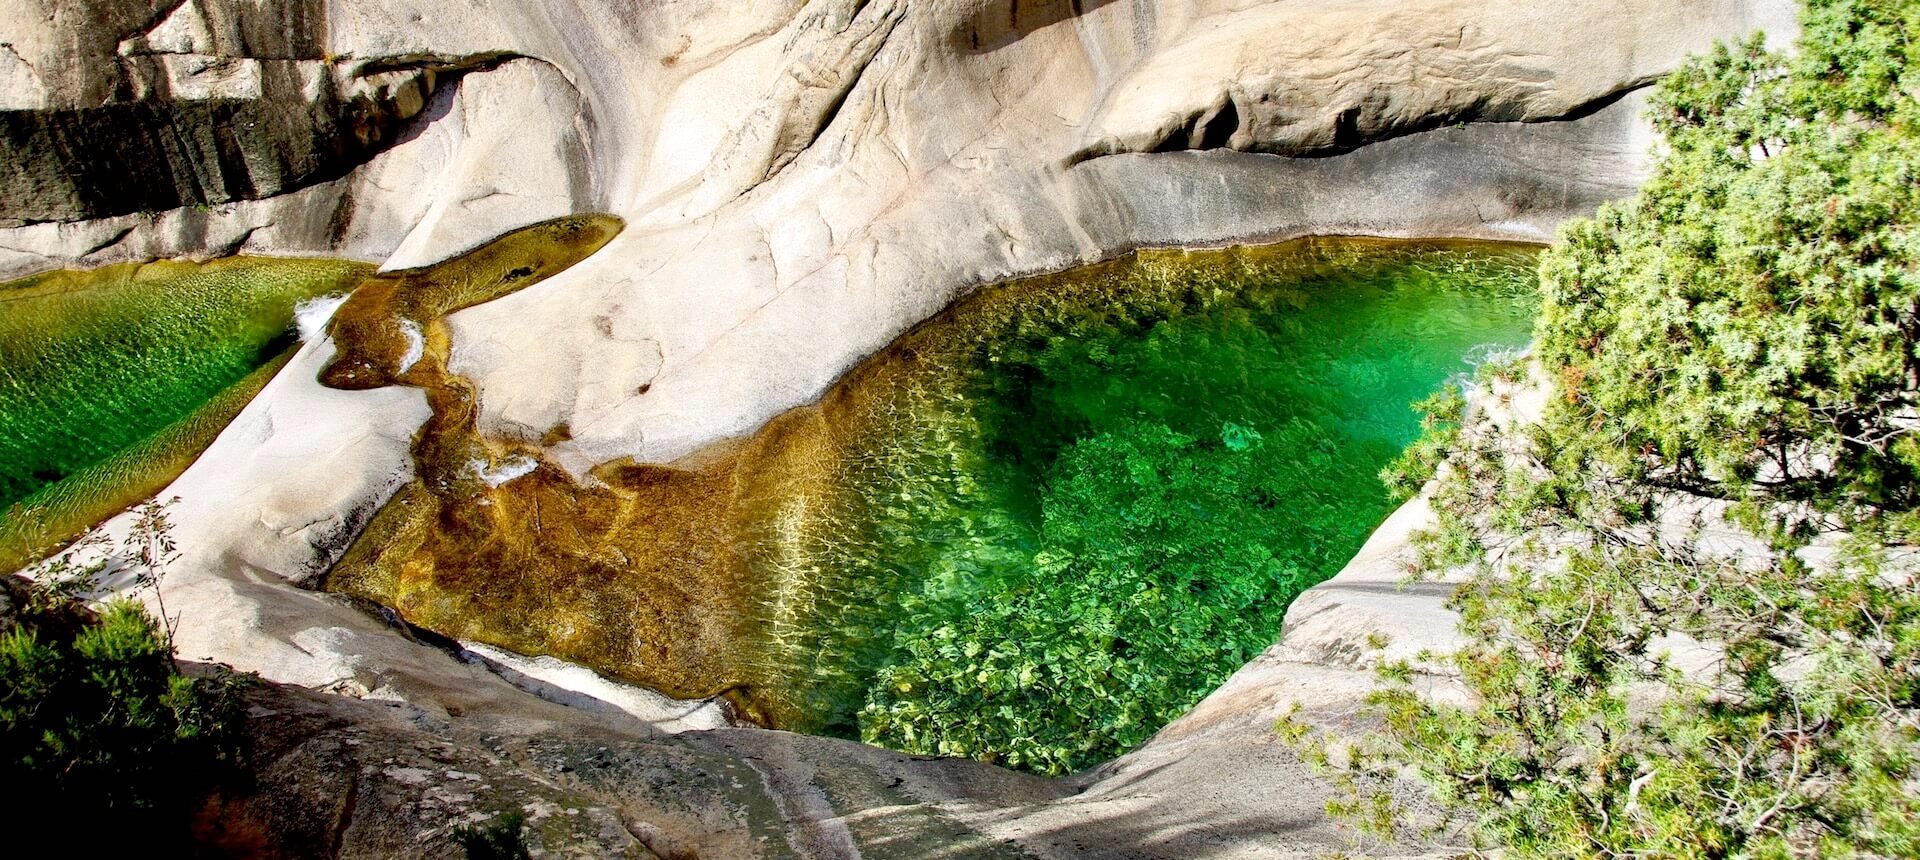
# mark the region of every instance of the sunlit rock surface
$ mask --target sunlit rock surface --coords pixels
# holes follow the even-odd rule
[[[319,378],[331,388],[421,387],[434,413],[412,444],[415,477],[371,521],[326,577],[325,587],[391,607],[408,622],[443,635],[572,660],[684,699],[721,697],[760,725],[862,738],[909,750],[959,752],[1031,769],[1079,769],[1133,748],[1273,641],[1292,597],[1340,568],[1391,506],[1376,475],[1420,428],[1408,406],[1489,353],[1526,344],[1535,288],[1528,245],[1318,237],[1251,248],[1141,252],[1113,261],[981,289],[864,360],[817,403],[781,414],[758,433],[670,466],[614,459],[577,480],[547,455],[566,436],[492,437],[475,427],[471,382],[444,366],[460,345],[430,311],[438,294],[476,288],[555,256],[537,236],[568,219],[514,232],[468,257],[363,284],[330,325],[338,353]],[[981,662],[961,672],[942,654],[962,651]]]
[[[1649,143],[1632,89],[1715,38],[1789,26],[1791,5],[1773,0],[1216,2],[855,2],[653,3],[400,0],[246,4],[4,1],[0,80],[8,146],[37,158],[9,162],[0,273],[184,254],[332,252],[405,269],[434,262],[520,226],[579,211],[612,212],[628,227],[596,255],[537,286],[451,316],[449,369],[474,382],[476,426],[493,436],[552,441],[547,454],[577,480],[599,463],[667,464],[814,399],[862,357],[979,284],[1105,258],[1136,246],[1214,243],[1335,232],[1542,240],[1558,222],[1632,190]],[[1320,663],[1298,662],[1254,687],[1231,686],[1200,709],[1247,715],[1198,741],[1191,725],[1066,788],[1024,795],[961,764],[917,762],[839,742],[745,731],[646,741],[667,757],[734,744],[761,781],[626,797],[613,807],[629,829],[645,822],[704,855],[918,856],[927,844],[1014,845],[1036,856],[1302,856],[1347,844],[1320,813],[1321,787],[1238,699],[1286,686],[1321,694]],[[335,349],[325,338],[307,344],[170,492],[184,557],[168,588],[186,657],[224,661],[280,681],[393,701],[402,721],[432,732],[452,717],[521,739],[581,718],[528,696],[485,662],[460,662],[335,599],[289,585],[321,574],[412,472],[409,445],[431,413],[419,389],[328,390],[315,380]],[[125,103],[180,140],[211,140],[220,157],[155,171],[164,193],[108,181],[128,168],[107,146],[50,147],[78,110]],[[343,92],[371,86],[377,132],[341,157],[274,165],[337,138]],[[203,107],[212,99],[280,117],[273,133],[228,156]],[[435,852],[433,841],[355,842],[347,825],[341,853]],[[770,818],[718,813],[736,790],[776,805]],[[597,713],[592,730],[631,739],[654,730]],[[456,84],[420,87],[436,62],[472,67]],[[933,816],[913,840],[880,825],[908,812]],[[1327,714],[1353,701],[1322,694]]]

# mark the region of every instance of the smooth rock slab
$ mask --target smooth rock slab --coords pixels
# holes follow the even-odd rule
[[[1092,261],[1144,244],[1203,244],[1331,231],[1535,240],[1638,182],[1648,140],[1631,100],[1610,100],[1720,37],[1791,29],[1785,0],[1202,2],[954,2],[550,3],[533,0],[336,0],[325,7],[324,51],[364,59],[504,53],[527,58],[467,76],[460,95],[361,171],[282,196],[193,211],[0,228],[0,271],[191,253],[341,251],[409,266],[446,256],[565,206],[618,213],[632,226],[595,258],[536,288],[453,316],[455,370],[479,382],[483,430],[536,437],[564,421],[574,438],[552,452],[575,471],[622,456],[666,462],[811,400],[852,364],[975,285]],[[427,412],[416,391],[326,392],[312,380],[332,346],[314,341],[173,488],[184,558],[169,585],[187,656],[227,661],[277,680],[407,701],[420,719],[499,719],[503,737],[528,739],[565,716],[487,671],[410,641],[362,611],[289,585],[323,570],[373,509],[410,477],[405,447]],[[1346,844],[1319,814],[1321,789],[1238,697],[1353,670],[1302,663],[1202,705],[1246,717],[1171,728],[1074,799],[1053,803],[983,775],[975,795],[910,789],[918,766],[854,744],[746,731],[683,734],[655,749],[726,762],[757,755],[787,806],[708,819],[776,821],[730,843],[683,824],[705,856],[886,855],[889,845],[983,844],[938,831],[947,821],[1054,856],[1304,856]],[[58,62],[60,44],[44,40],[0,57],[0,104],[43,105],[42,92],[110,93],[109,65]],[[5,0],[0,17],[11,26],[46,14],[95,16],[116,26],[104,54],[158,22],[144,3]],[[655,796],[663,806],[709,810],[731,788],[666,780]],[[533,83],[467,98],[466,86],[524,62],[543,66]],[[195,4],[258,20],[236,32],[292,30],[275,5]],[[446,843],[368,836],[365,851],[433,856]],[[847,57],[861,70],[840,99],[819,107]],[[909,840],[875,824],[904,818],[919,822]],[[898,16],[867,58],[871,22]],[[333,701],[349,724],[377,705]],[[818,782],[805,762],[860,776]],[[265,59],[246,42],[211,54]],[[1303,159],[1260,152],[1346,152]],[[504,184],[502,161],[527,167]]]

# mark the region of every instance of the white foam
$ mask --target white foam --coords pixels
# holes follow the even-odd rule
[[[1527,356],[1531,349],[1531,345],[1512,346],[1496,343],[1482,343],[1468,349],[1462,357],[1462,361],[1476,370],[1483,365],[1508,362]]]
[[[423,358],[425,345],[423,332],[415,321],[402,319],[400,323],[401,330],[408,343],[408,349],[400,364],[398,371],[403,373],[409,370]]]
[[[317,297],[299,302],[294,309],[294,314],[300,341],[313,340],[324,334],[324,328],[338,308],[349,296],[345,293],[336,293]]]
[[[496,487],[533,472],[539,463],[534,458],[522,455],[516,455],[491,468],[479,461],[473,461],[472,466],[476,474],[490,487]]]

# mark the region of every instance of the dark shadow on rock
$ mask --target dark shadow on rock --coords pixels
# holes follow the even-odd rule
[[[980,6],[973,15],[952,33],[953,42],[967,53],[987,53],[1010,45],[1041,29],[1089,13],[1116,0],[991,0]]]
[[[398,134],[389,145],[389,148],[401,146],[418,138],[429,128],[450,114],[459,94],[459,81],[454,81],[452,85],[439,87],[429,96],[423,110],[402,127]]]

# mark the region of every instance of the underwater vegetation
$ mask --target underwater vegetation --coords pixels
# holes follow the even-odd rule
[[[277,358],[293,343],[293,310],[301,300],[345,290],[374,268],[354,261],[236,257],[201,263],[166,261],[114,265],[86,271],[56,271],[0,285],[0,512],[0,568],[14,568],[158,490],[180,473],[269,379]]]
[[[852,517],[877,547],[860,553],[828,552],[823,570],[855,571],[858,579],[912,583],[887,611],[888,649],[860,655],[857,667],[875,666],[854,719],[863,740],[915,753],[974,756],[1051,774],[1081,769],[1133,749],[1278,639],[1285,609],[1299,592],[1339,571],[1392,506],[1377,475],[1419,432],[1410,405],[1489,352],[1524,345],[1531,327],[1531,255],[1513,247],[1321,239],[1267,248],[1192,253],[1150,252],[1133,261],[985,296],[938,367],[879,419],[853,473]],[[864,606],[841,616],[878,621]]]
[[[912,752],[972,756],[1041,772],[1076,770],[1136,746],[1274,640],[1291,598],[1343,565],[1392,504],[1376,476],[1421,429],[1410,406],[1486,351],[1525,344],[1534,310],[1533,250],[1515,245],[1316,238],[1260,248],[1145,252],[1082,269],[982,289],[860,364],[817,403],[782,415],[756,434],[670,465],[612,461],[579,482],[542,454],[567,428],[538,441],[487,438],[476,430],[472,383],[446,370],[446,327],[434,316],[437,267],[416,272],[410,285],[354,296],[333,323],[342,350],[328,383],[362,387],[388,380],[425,388],[434,414],[415,441],[417,478],[380,511],[330,575],[326,587],[391,606],[409,621],[446,635],[570,659],[681,698],[723,696],[760,724],[853,737]],[[522,234],[489,249],[547,256],[546,239]]]

